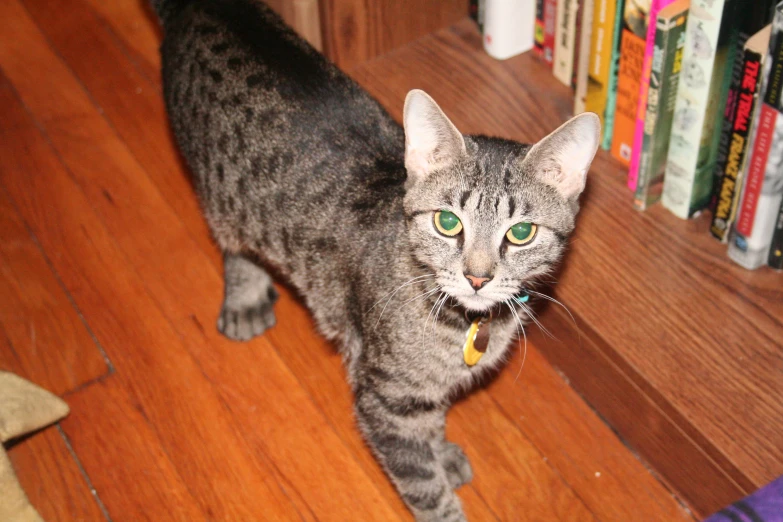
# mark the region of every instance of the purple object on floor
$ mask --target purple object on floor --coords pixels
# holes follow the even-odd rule
[[[704,522],[783,522],[783,476],[741,500],[707,518]]]

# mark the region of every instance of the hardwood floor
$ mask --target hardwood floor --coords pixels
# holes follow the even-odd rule
[[[0,365],[64,395],[73,412],[61,424],[12,446],[10,456],[32,501],[48,521],[285,520],[407,520],[411,518],[359,437],[351,411],[351,394],[335,350],[318,336],[304,308],[284,290],[276,308],[278,325],[261,338],[241,345],[220,337],[214,326],[222,291],[220,255],[211,241],[165,119],[158,69],[159,30],[139,0],[98,1],[6,0],[0,3],[0,274]],[[531,343],[524,366],[518,353],[495,382],[456,405],[449,417],[448,435],[465,448],[477,472],[473,483],[459,491],[470,520],[655,521],[691,520],[691,516],[552,368]]]

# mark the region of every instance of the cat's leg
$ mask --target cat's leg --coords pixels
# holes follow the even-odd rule
[[[245,341],[263,333],[267,329],[273,326],[276,320],[273,309],[273,305],[277,298],[277,293],[274,289],[271,278],[266,271],[251,258],[243,254],[225,253],[224,261],[225,296],[217,325],[218,330],[226,336],[234,340]]]
[[[466,520],[459,500],[454,491],[454,481],[444,467],[441,454],[442,446],[435,444],[435,440],[443,440],[445,410],[430,403],[410,397],[384,394],[383,390],[359,385],[356,394],[356,412],[359,425],[367,442],[418,522],[462,522]]]
[[[461,447],[454,443],[442,439],[434,442],[435,451],[438,458],[445,471],[452,488],[456,489],[468,483],[472,480],[473,474],[472,468],[467,457]]]

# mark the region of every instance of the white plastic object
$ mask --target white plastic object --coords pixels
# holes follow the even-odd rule
[[[534,42],[535,8],[535,0],[486,0],[484,23],[483,45],[486,52],[491,56],[499,60],[504,60],[532,49]]]

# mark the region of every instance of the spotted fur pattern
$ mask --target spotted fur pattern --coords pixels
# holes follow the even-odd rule
[[[568,150],[567,143],[558,138],[532,152],[530,146],[495,138],[455,135],[452,149],[441,143],[433,155],[452,150],[433,171],[415,179],[406,172],[406,133],[369,95],[293,33],[269,9],[250,0],[158,0],[153,2],[163,22],[166,35],[161,49],[166,103],[177,141],[189,165],[209,225],[225,256],[226,295],[217,327],[233,339],[249,339],[274,324],[273,306],[275,295],[267,269],[271,267],[301,294],[323,333],[340,344],[354,392],[357,423],[369,445],[418,521],[459,521],[465,519],[454,489],[471,480],[472,471],[462,449],[444,439],[445,414],[452,398],[505,359],[510,341],[520,333],[514,315],[525,313],[509,300],[560,260],[573,227],[584,171],[576,193],[563,193],[557,154]],[[469,309],[478,312],[496,311],[488,351],[475,367],[466,366],[462,358]],[[540,224],[537,238],[530,247],[514,247],[502,239],[509,226],[524,219]],[[466,231],[457,238],[444,238],[434,230],[433,212],[449,208],[462,219]],[[494,279],[477,293],[462,275],[467,271],[492,273]]]

